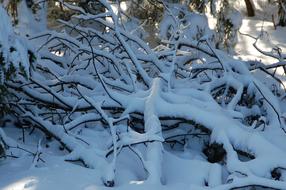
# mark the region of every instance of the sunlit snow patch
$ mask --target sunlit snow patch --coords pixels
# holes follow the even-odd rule
[[[57,51],[52,51],[51,53],[57,56],[62,57],[64,56],[64,52],[62,50],[61,52]]]
[[[140,185],[144,183],[144,181],[130,181],[129,184],[133,184]]]
[[[3,190],[35,190],[37,186],[38,181],[36,177],[26,177],[28,178],[24,178],[11,184],[10,184],[2,189]]]

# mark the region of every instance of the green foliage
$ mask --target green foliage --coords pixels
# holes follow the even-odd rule
[[[36,57],[32,51],[28,50],[29,61],[30,63],[34,63],[36,61]]]
[[[3,54],[0,50],[0,84],[4,83],[4,77],[5,79],[4,71],[4,67],[5,63]]]
[[[159,1],[149,0],[134,0],[130,5],[130,6],[127,11],[129,15],[136,17],[137,19],[146,20],[152,23],[152,22],[156,21],[158,22],[161,18],[163,14],[164,9],[163,5]]]
[[[7,114],[11,111],[7,103],[7,98],[9,95],[9,93],[5,85],[1,85],[0,83],[0,118],[1,118]]]
[[[15,67],[14,63],[8,60],[5,60],[5,56],[4,58],[3,53],[2,45],[0,43],[0,118],[1,118],[10,112],[11,112],[10,108],[8,105],[9,99],[12,95],[9,91],[6,85],[6,82],[11,80],[16,77],[17,73],[25,77],[26,78],[28,78],[28,74],[26,72],[25,68],[21,62],[19,63],[18,68]],[[31,64],[36,61],[36,57],[32,51],[28,50],[29,62]],[[18,50],[14,47],[12,45],[9,49],[8,53],[12,53],[17,51]]]
[[[238,10],[235,9],[232,4],[230,0],[224,0],[220,2],[220,7],[218,13],[216,14],[217,20],[216,28],[217,34],[217,39],[216,48],[224,50],[230,53],[232,52],[237,42],[237,33],[242,23],[242,20],[241,15]]]
[[[1,141],[1,138],[0,141],[0,158],[5,157],[5,150],[4,145]]]
[[[207,1],[203,0],[193,0],[192,2],[191,0],[190,6],[189,4],[191,10],[194,11],[198,11],[200,13],[204,13],[206,9],[206,7]]]
[[[12,66],[7,70],[5,68],[5,62],[4,57],[2,52],[0,52],[0,118],[4,116],[9,112],[9,107],[8,109],[7,103],[8,91],[4,83],[5,81],[10,79],[13,73],[13,69],[14,70]]]
[[[207,156],[208,161],[212,163],[215,163],[223,161],[223,159],[224,159],[226,155],[226,151],[223,146],[224,145],[216,142],[213,143],[209,145],[205,145],[207,146],[203,149],[203,153]]]

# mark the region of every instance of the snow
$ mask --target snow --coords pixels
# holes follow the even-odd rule
[[[77,190],[81,189],[86,190],[103,190],[110,189],[101,184],[99,174],[94,170],[90,169],[86,169],[80,166],[65,162],[57,157],[50,155],[43,155],[47,165],[39,168],[28,169],[31,162],[31,158],[26,158],[14,160],[10,163],[6,163],[1,166],[0,179],[0,189],[6,190],[17,189],[30,189],[28,190],[37,189],[45,190],[54,189],[64,189]],[[131,181],[121,184],[113,189],[150,189],[173,189],[179,187],[187,187],[190,185],[184,184],[186,180],[193,182],[200,181],[204,184],[204,178],[209,167],[204,162],[198,161],[193,162],[173,156],[172,154],[166,153],[165,163],[170,163],[163,167],[165,172],[169,175],[165,178],[169,183],[165,185],[153,184],[148,184],[143,181],[139,181],[130,171],[132,171],[132,167],[139,167],[135,164],[133,165],[129,163],[129,168],[120,168],[121,172],[120,178],[124,180],[128,179]],[[136,161],[136,157],[131,160],[127,156],[121,159],[120,164],[128,164],[122,160],[128,160],[140,164],[140,163]],[[175,167],[178,162],[183,163],[178,168]],[[189,166],[184,168],[184,164]],[[191,177],[196,175],[196,179]],[[75,178],[78,182],[74,182]],[[199,172],[200,169],[203,172]]]
[[[9,164],[6,164],[6,167],[2,168],[1,176],[0,189],[7,190],[15,189],[19,190],[26,189],[32,190],[37,189],[49,190],[47,189],[69,189],[74,190],[79,189],[83,189],[87,186],[99,180],[98,175],[94,170],[87,170],[79,166],[73,164],[67,163],[57,157],[50,156],[44,160],[49,163],[49,167],[36,168],[30,169],[28,168],[31,162],[31,159],[17,159],[13,165]],[[79,183],[71,183],[75,179],[79,180]]]
[[[272,47],[279,46],[282,50],[284,53],[286,50],[286,40],[284,37],[286,32],[286,28],[279,27],[275,30],[272,22],[268,21],[264,21],[258,18],[256,18],[260,16],[258,16],[254,18],[244,18],[242,24],[242,26],[240,30],[241,34],[238,35],[238,40],[239,42],[236,47],[236,51],[238,55],[238,57],[244,60],[261,60],[262,62],[267,64],[275,62],[276,60],[270,57],[265,56],[258,51],[253,47],[253,42],[254,44],[255,40],[248,36],[242,34],[248,34],[254,37],[258,37],[261,32],[262,28],[264,32],[266,32],[264,40],[259,41],[259,47],[262,49],[266,50],[271,51]]]
[[[255,71],[249,71],[249,64],[240,60],[260,61],[267,66],[280,60],[264,56],[252,46],[256,39],[240,33],[238,44],[235,48],[235,60],[224,52],[212,48],[212,44],[200,43],[196,40],[207,40],[214,33],[206,27],[206,17],[199,15],[188,15],[186,21],[199,25],[203,21],[206,33],[195,39],[195,28],[190,28],[191,32],[185,31],[177,36],[179,40],[167,39],[169,44],[160,51],[155,51],[148,47],[138,36],[130,34],[121,27],[116,15],[107,3],[107,15],[111,15],[111,22],[86,14],[74,17],[84,19],[94,19],[105,24],[111,30],[106,33],[94,32],[108,44],[105,48],[99,43],[86,40],[76,33],[71,38],[67,31],[61,33],[51,32],[44,47],[34,42],[40,55],[47,58],[37,64],[37,68],[45,71],[33,75],[29,80],[19,84],[11,82],[6,83],[13,91],[22,90],[18,107],[22,117],[36,123],[36,132],[32,133],[32,127],[25,127],[22,132],[10,123],[6,127],[0,128],[0,139],[9,146],[7,159],[0,159],[0,189],[7,190],[13,189],[42,190],[54,189],[89,190],[99,190],[110,189],[104,185],[115,183],[115,190],[148,189],[168,190],[175,189],[208,189],[227,190],[251,185],[268,186],[279,189],[286,189],[286,159],[285,135],[282,129],[285,109],[281,102],[264,83],[265,75]],[[285,36],[286,28],[273,29],[270,21],[261,21],[258,16],[254,18],[244,18],[240,31],[256,37],[261,34],[261,28],[269,33],[257,44],[261,49],[271,52],[271,48],[278,44],[284,51],[286,41]],[[204,71],[207,80],[192,80],[192,73],[181,79],[175,79],[174,72],[189,52],[195,59],[200,53],[206,57],[188,67],[199,70],[209,66],[211,71]],[[201,152],[207,143],[220,143],[226,152],[226,157],[223,161],[216,163],[207,162],[207,157]],[[18,55],[12,54],[13,63],[19,59],[25,62],[25,68],[29,68],[24,42],[13,35]],[[9,37],[15,33],[9,23],[0,23],[0,43],[9,45]],[[256,129],[256,123],[249,125],[242,121],[247,116],[258,115],[264,122],[264,130]],[[217,104],[214,91],[223,85],[234,90],[232,97],[227,101],[227,91],[221,92],[222,102]],[[73,60],[68,52],[49,51],[49,47],[57,46],[62,41],[77,57]],[[249,95],[254,94],[256,103],[248,107],[240,103],[245,90]],[[173,145],[164,142],[176,135],[190,136]],[[281,169],[281,180],[274,180],[270,173],[276,168]],[[238,150],[251,154],[255,158],[241,159]],[[33,100],[58,108],[54,109],[44,108],[40,105],[33,105]],[[169,18],[162,23],[163,28],[177,23]],[[137,114],[143,121],[140,127],[140,121],[133,126],[130,124]],[[176,51],[179,45],[187,46],[180,50],[182,58],[178,56]],[[4,9],[0,8],[0,16],[7,17]],[[69,4],[69,6],[79,12],[84,10]],[[235,14],[236,25],[241,25]],[[78,25],[77,30],[87,31]],[[47,134],[53,135],[51,139],[46,138]],[[53,111],[55,114],[46,114],[47,111]],[[23,144],[25,135],[29,139]],[[53,118],[43,118],[44,114]],[[164,39],[168,35],[161,33]],[[199,132],[205,135],[194,135]],[[117,44],[121,45],[117,52]],[[45,72],[46,69],[52,73]]]

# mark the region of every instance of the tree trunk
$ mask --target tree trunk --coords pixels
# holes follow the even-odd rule
[[[280,26],[285,27],[286,25],[286,2],[282,0],[280,0],[279,3],[278,13],[279,21],[277,25]]]
[[[245,0],[246,7],[247,9],[247,13],[248,17],[251,17],[255,16],[255,10],[253,5],[251,1],[252,0]]]

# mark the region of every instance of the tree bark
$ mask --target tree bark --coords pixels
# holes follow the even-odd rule
[[[245,1],[247,12],[248,17],[252,17],[255,16],[255,10],[253,5],[251,1],[252,0],[245,0]]]

